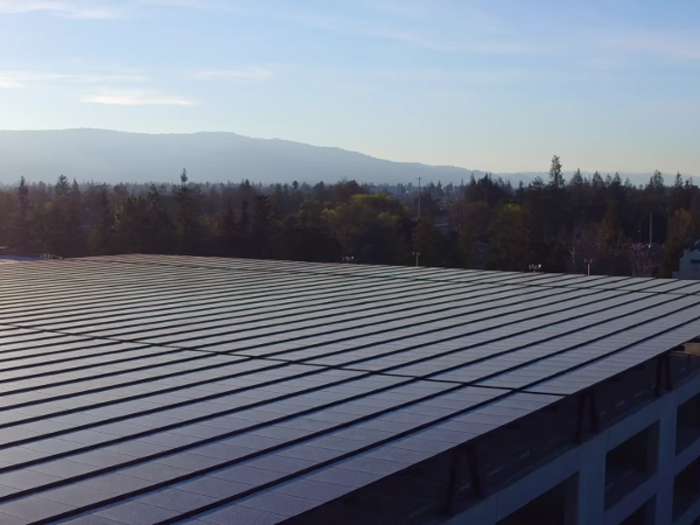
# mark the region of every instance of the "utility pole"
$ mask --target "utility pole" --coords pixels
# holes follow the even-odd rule
[[[591,265],[593,262],[593,260],[591,259],[586,259],[585,258],[584,263],[587,264],[588,270],[588,276],[592,275],[591,274]]]
[[[649,249],[651,250],[653,239],[653,229],[652,216],[652,212],[650,212],[650,232],[649,245]]]
[[[639,249],[639,245],[641,245],[641,240],[642,226],[641,219],[638,231],[638,243],[637,250]]]
[[[421,177],[418,177],[418,187],[419,191],[418,208],[418,219],[422,218],[421,217]]]
[[[418,251],[412,253],[415,257],[415,265],[417,268],[419,264],[419,260],[420,252],[416,252]]]

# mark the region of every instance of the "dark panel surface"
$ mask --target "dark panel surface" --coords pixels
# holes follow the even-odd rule
[[[3,264],[0,271],[0,524],[69,523],[74,525],[278,523],[335,500],[508,425],[700,335],[700,285],[686,281],[425,268],[346,265],[168,256],[137,255]]]

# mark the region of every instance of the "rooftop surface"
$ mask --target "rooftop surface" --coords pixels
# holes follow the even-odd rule
[[[276,524],[295,517],[506,425],[616,375],[700,335],[700,283],[692,281],[392,267],[134,255],[6,265],[0,266],[0,515],[0,525],[54,523],[78,525],[161,524]]]

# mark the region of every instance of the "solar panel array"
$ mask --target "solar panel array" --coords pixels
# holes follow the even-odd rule
[[[467,442],[602,381],[700,335],[700,283],[690,281],[395,267],[320,264],[169,256],[118,256],[0,266],[0,524],[69,523],[73,525],[222,524],[277,524]]]

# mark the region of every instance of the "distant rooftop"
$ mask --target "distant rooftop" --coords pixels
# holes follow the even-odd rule
[[[7,262],[16,262],[35,261],[39,261],[43,259],[36,257],[21,256],[11,255],[5,255],[0,253],[0,263]]]
[[[356,491],[512,425],[700,336],[700,283],[696,281],[268,261],[172,256],[131,255],[0,266],[0,383],[2,391],[0,461],[0,523],[139,524],[328,523],[328,514],[315,514]]]

